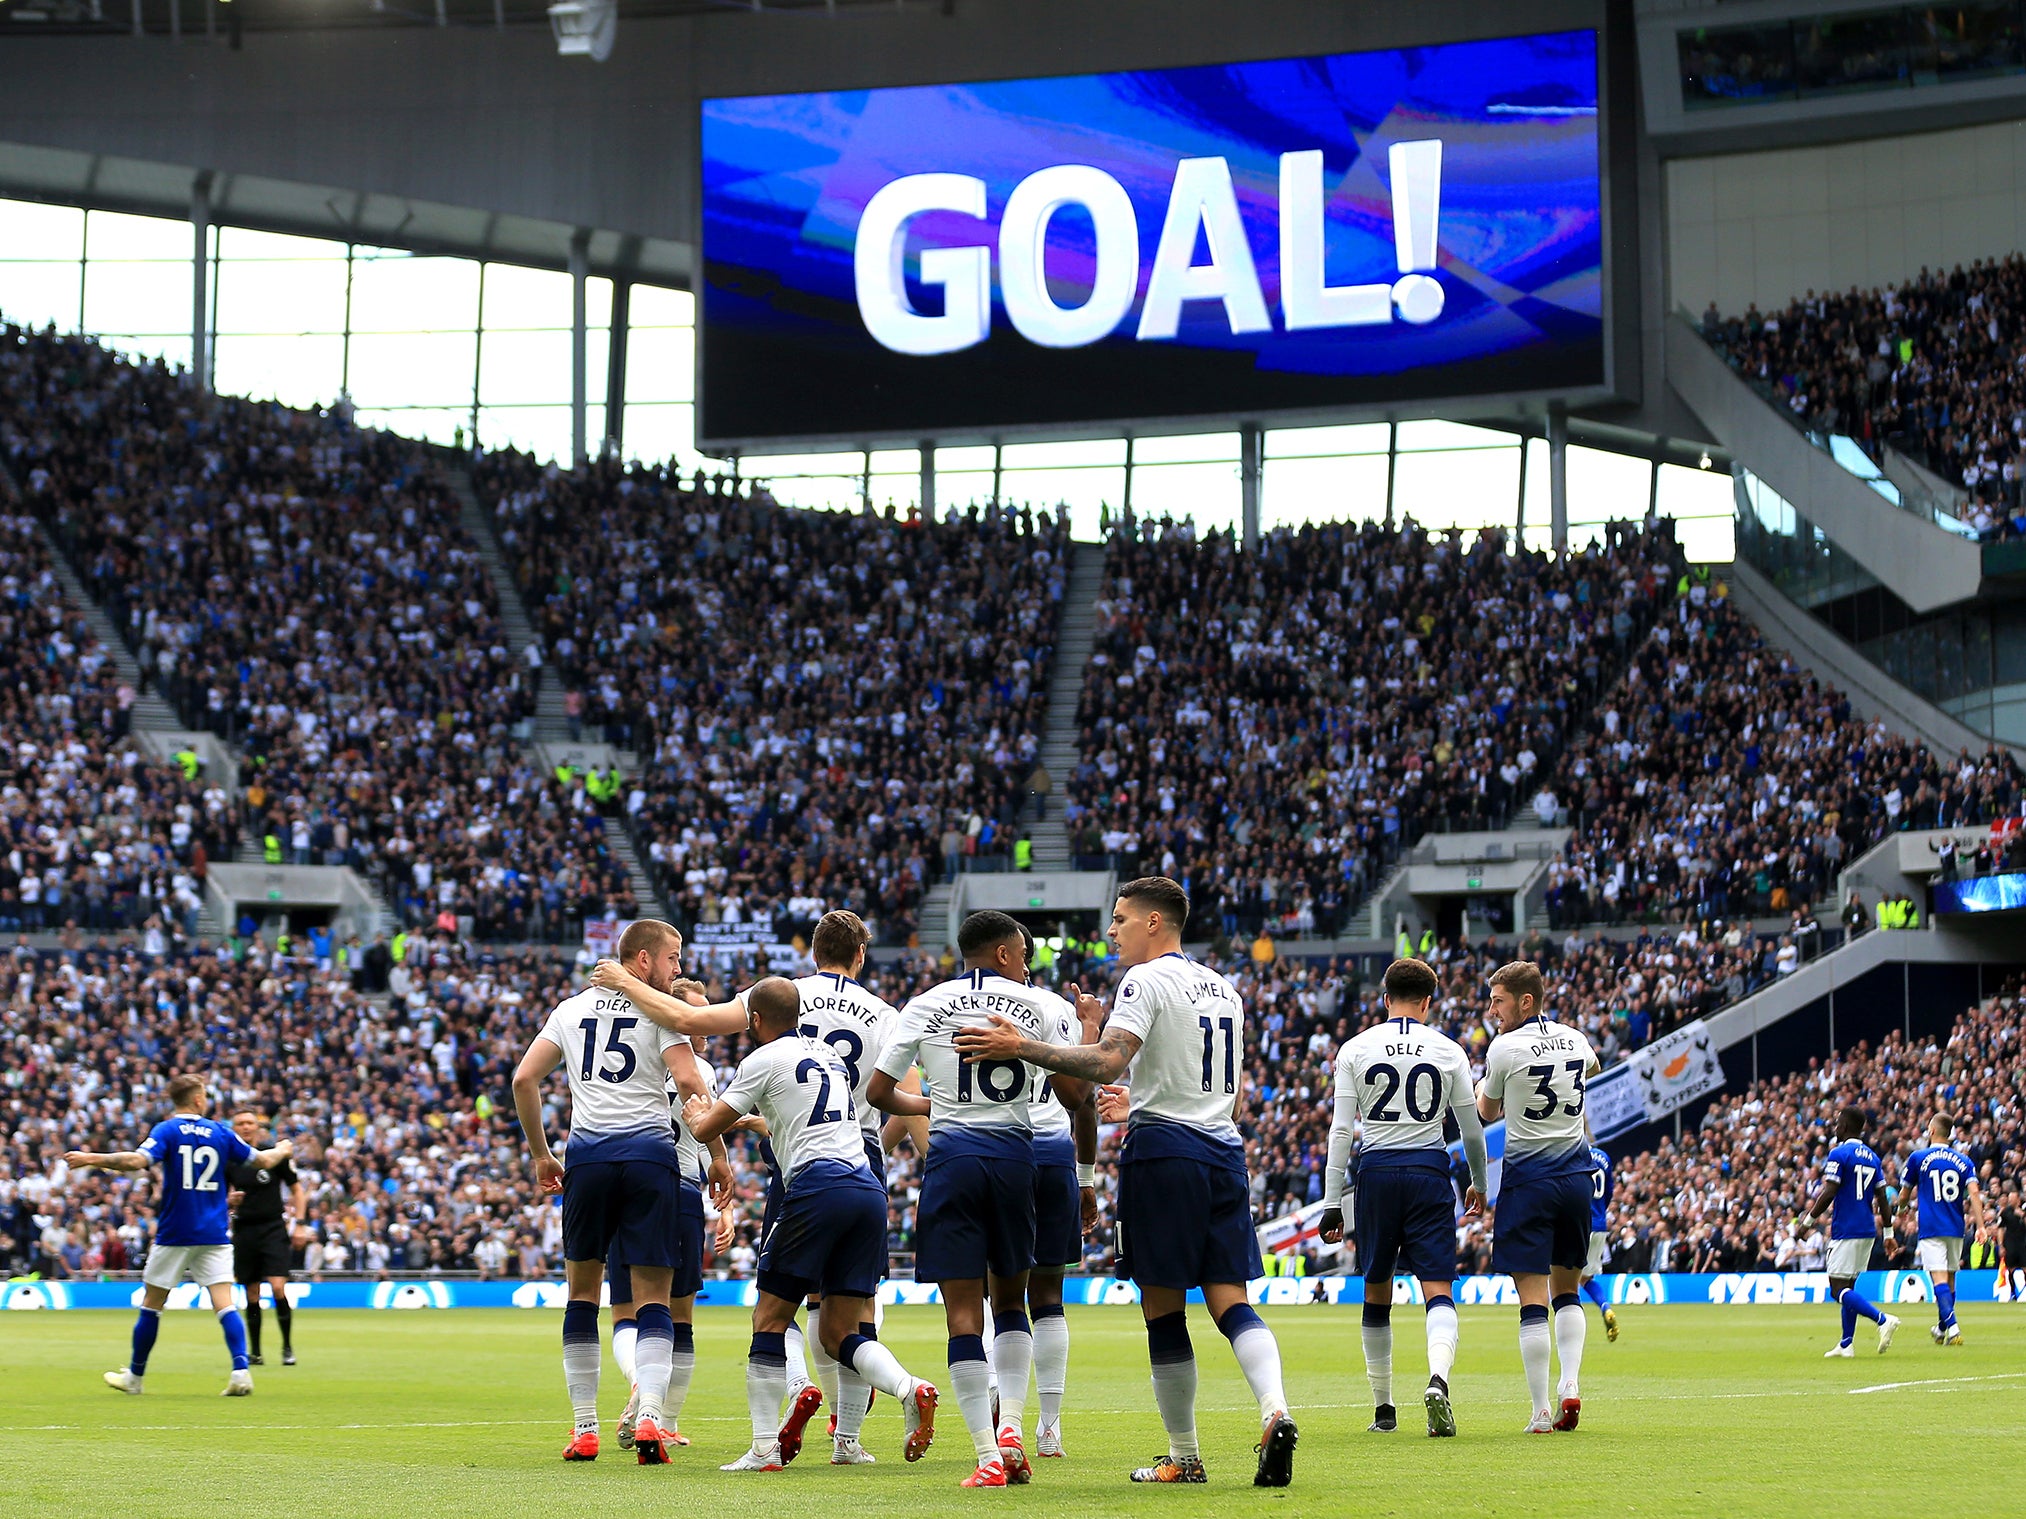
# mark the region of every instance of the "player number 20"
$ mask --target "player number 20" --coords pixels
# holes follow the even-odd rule
[[[1573,1060],[1563,1063],[1562,1069],[1569,1071],[1573,1090],[1573,1098],[1565,1101],[1556,1090],[1553,1081],[1557,1068],[1547,1064],[1528,1066],[1527,1073],[1535,1085],[1536,1093],[1542,1100],[1538,1106],[1530,1105],[1522,1111],[1522,1117],[1536,1121],[1543,1120],[1554,1114],[1558,1105],[1565,1116],[1579,1116],[1583,1110],[1585,1089],[1584,1076],[1584,1062]]]
[[[1221,1068],[1222,1090],[1225,1094],[1235,1094],[1235,1030],[1234,1019],[1227,1015],[1213,1019],[1205,1014],[1198,1019],[1203,1039],[1202,1066],[1202,1090],[1207,1093],[1214,1090],[1213,1083],[1216,1067],[1214,1056],[1214,1036],[1221,1032],[1223,1044]]]
[[[1401,1117],[1400,1110],[1392,1106],[1393,1100],[1403,1092],[1407,1114],[1417,1122],[1429,1122],[1439,1110],[1442,1091],[1442,1074],[1431,1064],[1424,1062],[1413,1066],[1403,1079],[1399,1070],[1391,1066],[1377,1065],[1367,1071],[1364,1078],[1367,1087],[1384,1088],[1375,1098],[1365,1117],[1372,1122],[1398,1122]]]

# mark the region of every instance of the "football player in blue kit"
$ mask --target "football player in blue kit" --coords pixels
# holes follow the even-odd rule
[[[1846,1107],[1840,1111],[1834,1133],[1838,1142],[1824,1161],[1822,1179],[1808,1217],[1818,1220],[1825,1211],[1831,1212],[1830,1246],[1827,1265],[1831,1291],[1841,1310],[1841,1338],[1826,1354],[1825,1358],[1852,1357],[1856,1319],[1868,1318],[1878,1326],[1877,1352],[1888,1350],[1901,1320],[1880,1310],[1857,1291],[1856,1280],[1867,1269],[1882,1225],[1891,1225],[1879,1156],[1863,1139],[1867,1121],[1861,1109]]]
[[[161,1196],[155,1239],[143,1267],[143,1301],[133,1331],[130,1358],[125,1368],[104,1374],[106,1383],[120,1392],[139,1395],[164,1306],[172,1289],[187,1277],[206,1290],[223,1332],[232,1367],[224,1396],[247,1396],[253,1391],[244,1321],[233,1300],[234,1277],[227,1176],[230,1167],[249,1161],[261,1168],[277,1168],[293,1151],[287,1140],[257,1152],[228,1125],[208,1116],[209,1097],[203,1077],[182,1073],[167,1084],[172,1116],[155,1126],[137,1150],[117,1152],[69,1151],[64,1158],[69,1167],[134,1173],[162,1167]]]
[[[1974,1224],[1974,1238],[1983,1239],[1988,1235],[1989,1219],[1972,1161],[1949,1143],[1954,1128],[1950,1116],[1937,1113],[1929,1124],[1929,1145],[1910,1156],[1904,1169],[1901,1207],[1916,1212],[1918,1264],[1933,1279],[1938,1323],[1929,1333],[1937,1344],[1960,1348],[1964,1339],[1956,1317],[1955,1277],[1961,1266],[1966,1236],[1966,1207]]]

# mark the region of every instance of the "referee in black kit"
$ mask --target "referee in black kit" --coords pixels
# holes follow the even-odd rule
[[[245,1318],[249,1336],[249,1359],[254,1366],[262,1364],[260,1283],[270,1285],[282,1339],[282,1365],[295,1365],[292,1347],[292,1308],[286,1292],[291,1265],[290,1221],[302,1217],[303,1200],[301,1183],[291,1163],[285,1159],[278,1168],[261,1168],[247,1162],[232,1166],[227,1174],[232,1191],[234,1280],[246,1288]],[[268,1123],[258,1114],[246,1110],[233,1116],[233,1128],[241,1138],[258,1149]]]

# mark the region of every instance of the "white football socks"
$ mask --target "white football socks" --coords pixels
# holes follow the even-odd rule
[[[821,1345],[820,1332],[807,1335],[805,1342],[808,1361],[830,1407],[834,1410],[838,1407],[840,1381],[838,1364]]]
[[[1059,1427],[1070,1351],[1070,1336],[1066,1317],[1059,1308],[1051,1313],[1038,1313],[1032,1324],[1034,1373],[1039,1402],[1039,1426],[1044,1429]]]
[[[635,1321],[628,1320],[614,1325],[612,1332],[612,1350],[615,1363],[629,1385],[636,1381],[636,1351],[638,1331]]]
[[[596,1430],[598,1426],[598,1391],[602,1352],[596,1340],[566,1342],[563,1348],[563,1368],[576,1426],[578,1430]]]
[[[1391,1323],[1362,1323],[1362,1342],[1367,1376],[1375,1406],[1392,1405],[1393,1335]]]
[[[800,1389],[811,1381],[805,1350],[805,1337],[798,1323],[792,1322],[784,1332],[786,1363],[786,1387],[788,1396],[799,1395]]]
[[[1538,1318],[1522,1317],[1519,1328],[1519,1343],[1532,1411],[1539,1412],[1549,1409],[1550,1376],[1553,1347],[1549,1324],[1543,1308]]]
[[[959,1408],[972,1439],[980,1465],[999,1460],[997,1436],[991,1417],[991,1371],[986,1360],[968,1358],[951,1360],[950,1369],[953,1388]]]
[[[1563,1396],[1578,1396],[1580,1372],[1586,1336],[1586,1322],[1583,1310],[1579,1303],[1557,1307],[1553,1317],[1553,1328],[1561,1374],[1560,1386]]]
[[[1427,1310],[1425,1320],[1427,1350],[1431,1376],[1448,1382],[1457,1352],[1459,1332],[1458,1313],[1452,1304],[1439,1304]]]
[[[999,1377],[1000,1407],[999,1421],[1002,1428],[1010,1425],[1017,1433],[1023,1426],[1025,1401],[1035,1353],[1035,1339],[1025,1315],[1008,1315],[1001,1323],[994,1342],[993,1362]]]
[[[861,1340],[856,1349],[851,1370],[872,1387],[899,1399],[907,1398],[915,1389],[916,1381],[901,1365],[891,1351],[877,1340]]]

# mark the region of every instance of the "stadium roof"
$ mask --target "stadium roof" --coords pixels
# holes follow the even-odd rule
[[[566,223],[454,206],[395,195],[312,185],[250,175],[221,173],[208,176],[211,216],[216,222],[268,231],[443,254],[478,257],[559,270],[568,269],[572,227]],[[190,219],[200,176],[190,168],[72,150],[0,142],[0,196],[181,219]],[[687,288],[693,267],[693,249],[687,242],[594,230],[589,239],[589,267],[592,274]]]

